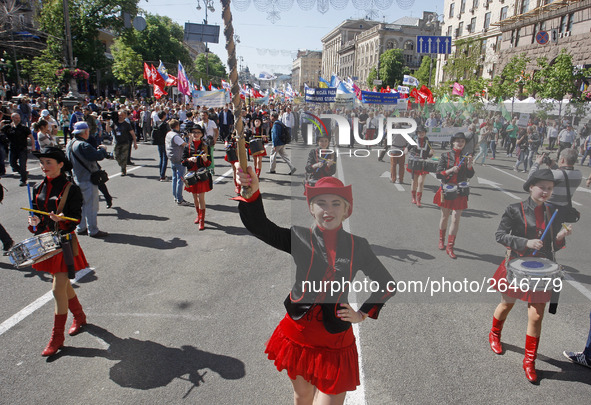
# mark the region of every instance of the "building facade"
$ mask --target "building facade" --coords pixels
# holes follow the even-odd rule
[[[458,56],[459,44],[469,41],[476,41],[480,44],[471,49],[480,53],[479,63],[474,72],[475,77],[490,79],[501,73],[504,67],[513,56],[524,54],[532,59],[528,70],[533,70],[537,57],[546,56],[551,60],[556,57],[561,50],[565,49],[573,55],[573,60],[576,65],[587,65],[591,56],[591,0],[445,0],[444,11],[443,35],[453,36],[452,55]],[[445,73],[445,67],[450,60],[449,56],[443,55],[438,58],[436,83],[462,79]],[[550,41],[545,44],[537,43],[536,36],[539,31],[548,31]]]
[[[374,21],[360,20],[347,20],[334,29],[322,39],[323,46],[322,61],[322,77],[329,79],[334,72],[341,77],[352,77],[362,85],[366,84],[367,78],[372,69],[378,67],[380,55],[390,49],[402,49],[405,65],[413,72],[419,68],[423,55],[418,53],[416,49],[416,35],[441,35],[441,28],[437,13],[431,12],[423,12],[422,18],[412,17],[403,17],[391,23],[382,23]]]
[[[310,87],[318,87],[318,79],[321,73],[322,59],[322,51],[299,50],[292,66],[292,88],[301,92],[304,90],[304,84],[306,84]]]

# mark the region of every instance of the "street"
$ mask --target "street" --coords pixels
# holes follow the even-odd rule
[[[251,236],[239,219],[230,166],[223,159],[223,147],[217,146],[214,190],[206,194],[205,231],[197,231],[195,208],[175,205],[170,182],[159,182],[157,148],[141,143],[126,177],[121,177],[115,160],[100,162],[111,178],[107,185],[115,200],[110,210],[101,197],[98,226],[111,234],[103,240],[82,236],[78,238],[92,269],[80,271],[75,288],[90,322],[79,336],[66,336],[65,347],[55,356],[46,359],[40,355],[50,336],[53,308],[51,277],[28,268],[16,270],[5,256],[0,261],[0,404],[179,404],[292,404],[292,387],[285,372],[279,373],[264,354],[264,344],[285,314],[283,303],[293,281],[291,258]],[[583,184],[572,198],[582,216],[557,259],[566,273],[557,314],[545,314],[536,367],[540,378],[539,386],[527,382],[522,367],[527,319],[526,304],[518,302],[506,321],[502,336],[505,353],[499,356],[491,351],[487,337],[500,293],[488,291],[488,281],[504,257],[505,248],[496,242],[494,235],[506,205],[528,198],[522,187],[526,174],[511,170],[515,160],[501,152],[484,166],[475,164],[476,175],[470,182],[469,209],[463,213],[455,249],[458,259],[453,260],[437,248],[440,209],[431,202],[440,182],[428,174],[421,209],[410,203],[410,174],[406,172],[403,185],[390,183],[388,162],[377,162],[377,152],[367,157],[349,157],[349,149],[341,149],[337,176],[353,186],[354,213],[345,225],[352,233],[365,237],[396,281],[423,286],[417,291],[400,291],[383,307],[378,320],[368,319],[356,327],[363,384],[347,398],[346,404],[525,403],[548,404],[588,404],[591,391],[591,369],[569,363],[561,351],[582,351],[587,338],[591,304],[590,229],[585,227],[591,217],[591,192]],[[261,185],[267,217],[285,228],[293,223],[312,225],[302,188],[306,151],[301,144],[289,146],[297,172],[289,177],[287,166],[279,159],[277,174],[268,174],[268,157],[264,158]],[[1,179],[7,190],[0,211],[2,224],[17,243],[31,236],[27,229],[27,192],[14,173]],[[31,182],[43,179],[36,158],[28,161]],[[445,284],[453,288],[462,284],[461,291],[445,290]],[[480,288],[465,290],[476,282]],[[587,179],[590,168],[581,169]],[[364,294],[353,297],[362,303]]]

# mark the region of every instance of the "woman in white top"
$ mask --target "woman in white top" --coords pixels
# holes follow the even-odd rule
[[[52,136],[49,132],[48,127],[48,123],[45,119],[41,119],[34,124],[34,129],[37,133],[37,139],[39,144],[41,148],[52,146],[56,147],[58,146],[56,138]]]

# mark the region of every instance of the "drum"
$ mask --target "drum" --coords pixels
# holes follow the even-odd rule
[[[470,190],[469,183],[465,181],[464,182],[460,182],[458,185],[458,195],[461,196],[469,196],[470,192]]]
[[[424,160],[418,158],[418,157],[410,155],[408,162],[408,169],[412,171],[419,171],[423,170],[423,164]]]
[[[198,182],[197,173],[193,171],[189,171],[183,178],[183,181],[187,187],[191,186],[197,183]]]
[[[437,170],[438,163],[436,160],[428,159],[424,161],[423,166],[423,170],[431,173],[435,173]]]
[[[59,236],[55,233],[47,232],[42,234],[29,238],[17,244],[10,249],[8,253],[11,263],[17,267],[17,268],[26,267],[49,258],[61,252],[62,250]]]
[[[200,168],[194,173],[196,173],[196,177],[198,182],[207,181],[209,180],[209,174],[206,168]]]
[[[253,156],[256,156],[264,153],[265,151],[263,143],[261,138],[254,138],[250,140],[249,145],[250,154]]]
[[[226,147],[226,153],[227,161],[230,162],[234,162],[238,161],[238,157],[237,152],[235,148],[231,146],[227,146],[229,147]]]
[[[453,200],[457,198],[458,194],[458,189],[457,185],[453,184],[444,184],[442,188],[443,195],[445,200]]]
[[[559,278],[563,279],[563,272],[559,265],[552,261],[546,258],[524,257],[512,259],[507,267],[507,280],[510,286],[515,286],[515,288],[524,291],[552,291],[553,287],[552,280]]]

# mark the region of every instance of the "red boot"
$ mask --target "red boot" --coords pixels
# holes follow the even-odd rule
[[[449,235],[448,237],[448,241],[446,249],[446,253],[453,259],[456,259],[457,257],[454,252],[453,249],[455,242],[456,236],[454,235]]]
[[[74,319],[72,325],[67,333],[72,336],[78,334],[81,330],[82,326],[87,325],[86,316],[81,305],[78,300],[77,296],[76,296],[68,301],[68,307],[74,316]]]
[[[422,207],[421,204],[422,192],[417,192],[416,197],[417,195],[416,203],[417,207],[421,208]]]
[[[255,172],[257,176],[257,178],[260,178],[261,169],[259,168],[255,170]]]
[[[537,352],[539,341],[539,337],[533,337],[526,334],[525,353],[523,364],[523,368],[525,372],[526,377],[531,383],[536,383],[538,379],[537,374],[535,368],[535,360],[537,356]]]
[[[196,209],[198,215],[194,221],[194,224],[198,224],[200,220],[201,215],[201,211],[197,206]]]
[[[445,236],[446,230],[439,230],[439,243],[438,247],[440,250],[444,250],[445,248]]]
[[[205,229],[204,221],[205,215],[205,209],[202,209],[200,215],[199,225],[199,229],[200,231]]]
[[[54,314],[54,325],[49,343],[42,353],[42,356],[51,356],[57,353],[57,352],[63,345],[65,339],[64,334],[65,329],[65,325],[67,318],[67,313],[65,314]]]
[[[417,195],[416,191],[411,191],[411,199],[412,197],[411,202],[412,204],[416,204],[417,202],[416,197],[416,193]]]
[[[497,354],[502,354],[503,348],[500,340],[501,336],[501,332],[505,321],[500,321],[493,316],[493,321],[491,330],[489,333],[489,343],[492,350],[494,352]]]

